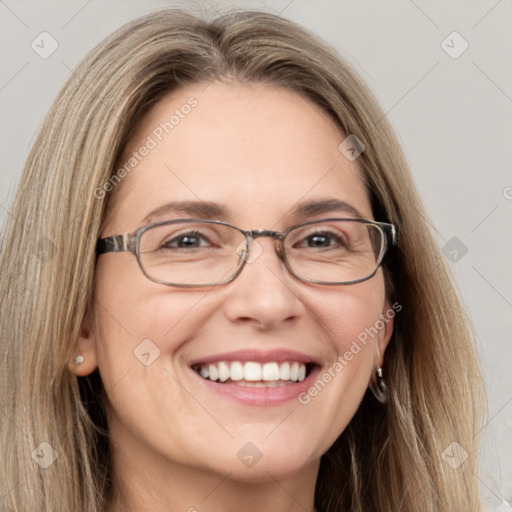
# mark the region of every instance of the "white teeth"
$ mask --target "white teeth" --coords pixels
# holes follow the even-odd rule
[[[232,362],[231,365],[230,372],[230,376],[231,380],[235,381],[239,381],[244,379],[244,368],[241,362]]]
[[[224,362],[219,362],[218,367],[219,378],[221,382],[225,382],[230,376],[230,370],[228,365]]]
[[[207,365],[199,365],[195,367],[196,371],[204,378],[213,381],[225,382],[229,380],[233,381],[242,386],[267,387],[274,387],[304,380],[306,376],[306,364],[297,362],[268,362],[263,364],[256,362],[247,362],[243,363],[239,361],[227,362],[221,361],[217,363],[211,363]]]
[[[209,366],[209,379],[214,381],[218,379],[219,375],[218,374],[218,369],[216,365],[212,364],[210,365]]]
[[[283,380],[290,380],[290,364],[287,362],[280,364],[280,379]]]
[[[295,362],[295,363],[292,364],[290,370],[290,380],[298,380],[299,364]],[[210,379],[212,379],[212,377],[211,373],[210,373]],[[211,368],[210,366],[210,372],[211,372]]]
[[[299,364],[298,375],[297,379],[299,382],[305,379],[306,373],[306,369],[305,365],[301,364],[300,366]]]
[[[262,369],[261,364],[254,362],[246,362],[244,366],[244,379],[248,381],[260,381],[262,376]]]
[[[280,379],[280,375],[279,366],[276,362],[271,362],[273,363],[268,363],[264,364],[263,369],[263,379],[261,380],[268,381],[276,381]]]

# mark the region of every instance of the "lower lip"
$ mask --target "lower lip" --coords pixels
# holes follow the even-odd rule
[[[272,406],[279,405],[294,400],[298,400],[298,396],[302,393],[306,392],[314,380],[316,375],[319,371],[319,367],[314,367],[309,375],[303,381],[282,386],[272,387],[258,387],[242,386],[232,383],[220,383],[209,380],[202,377],[195,371],[191,370],[200,381],[212,391],[222,396],[228,397],[245,405],[260,406]]]

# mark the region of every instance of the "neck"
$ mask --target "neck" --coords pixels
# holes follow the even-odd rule
[[[211,475],[181,470],[179,472],[171,471],[156,478],[149,474],[142,475],[136,473],[121,480],[114,478],[115,483],[111,504],[106,508],[107,512],[140,512],[148,510],[155,512],[212,512],[221,510],[225,512],[259,512],[270,509],[274,512],[314,512],[314,479],[288,478],[278,479],[269,474],[267,480],[254,483],[235,481],[228,475]]]

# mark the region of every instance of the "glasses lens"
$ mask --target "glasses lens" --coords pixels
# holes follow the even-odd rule
[[[384,239],[382,231],[378,226],[361,222],[348,220],[338,220],[336,221],[323,221],[298,227],[289,232],[285,239],[285,249],[289,266],[294,273],[299,277],[306,280],[329,283],[344,283],[360,280],[371,276],[381,262],[384,250]]]
[[[141,235],[139,249],[139,260],[144,271],[149,278],[162,283],[180,285],[211,285],[229,281],[241,266],[243,252],[246,246],[244,234],[221,223],[209,222],[185,221],[153,226]]]

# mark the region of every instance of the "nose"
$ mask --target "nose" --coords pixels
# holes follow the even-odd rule
[[[227,285],[224,306],[225,313],[231,322],[251,325],[260,330],[276,329],[289,326],[293,323],[298,321],[305,311],[305,306],[300,297],[300,287],[305,286],[290,275],[276,250],[276,242],[270,238],[259,238],[251,242],[249,255],[243,269],[236,279]]]

